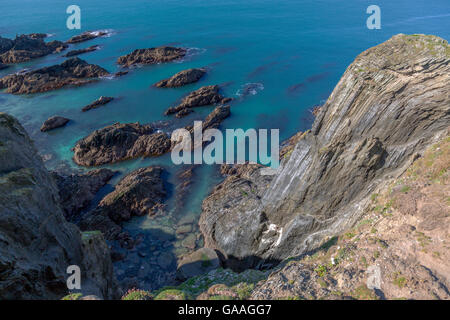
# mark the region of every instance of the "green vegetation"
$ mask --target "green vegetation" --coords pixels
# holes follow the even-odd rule
[[[377,300],[379,299],[376,295],[373,290],[370,290],[366,285],[362,285],[358,287],[351,293],[351,295],[352,297],[358,300]]]
[[[79,300],[82,296],[82,294],[80,293],[71,293],[67,295],[62,298],[61,300]]]
[[[319,265],[319,266],[314,269],[314,270],[317,274],[320,277],[324,277],[326,274],[328,270],[327,266],[323,265]]]
[[[401,274],[400,272],[396,272],[394,275],[394,278],[393,283],[399,287],[400,288],[402,288],[406,286],[407,281],[405,277],[401,276]]]
[[[130,289],[123,295],[121,299],[124,300],[151,300],[152,298],[152,294],[147,291],[136,289]]]

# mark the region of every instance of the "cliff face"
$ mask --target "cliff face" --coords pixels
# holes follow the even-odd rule
[[[59,202],[58,191],[50,175],[45,168],[28,135],[16,119],[4,113],[0,113],[0,299],[57,299],[67,294],[66,280],[68,276],[66,270],[69,265],[78,265],[81,269],[81,291],[88,294],[94,294],[104,298],[111,298],[115,296],[115,285],[109,251],[104,241],[82,240],[80,232],[76,226],[65,221]],[[92,268],[93,260],[97,266]],[[103,273],[100,280],[99,273]]]
[[[425,147],[442,136],[450,123],[450,47],[446,41],[438,37],[419,35],[397,35],[384,43],[361,53],[348,68],[318,115],[311,130],[302,135],[291,152],[287,153],[277,174],[273,177],[261,176],[259,167],[248,167],[226,178],[204,202],[200,225],[207,246],[221,250],[231,260],[237,259],[243,267],[255,266],[261,261],[280,260],[306,252],[318,246],[325,238],[336,235],[354,225],[370,203],[370,195],[386,185],[391,179],[399,176],[423,151]]]

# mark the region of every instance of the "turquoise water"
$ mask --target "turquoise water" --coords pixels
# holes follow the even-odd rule
[[[0,111],[5,111],[17,116],[35,141],[49,168],[74,167],[71,149],[76,141],[94,130],[116,122],[148,122],[168,120],[163,114],[164,110],[190,91],[203,85],[223,84],[225,95],[239,99],[232,105],[232,116],[223,123],[222,128],[280,128],[280,138],[285,139],[300,130],[308,130],[313,120],[309,110],[326,99],[347,67],[360,52],[384,41],[398,33],[421,33],[438,35],[448,40],[450,36],[450,8],[448,0],[418,1],[376,1],[382,12],[382,30],[370,30],[366,29],[366,9],[374,1],[307,0],[303,1],[281,0],[225,0],[191,1],[171,0],[107,0],[52,1],[48,0],[0,0],[0,35],[13,38],[16,34],[38,32],[53,34],[49,40],[65,40],[81,31],[66,29],[66,7],[71,4],[80,5],[82,13],[82,31],[109,29],[111,36],[75,45],[70,49],[87,47],[98,43],[102,50],[80,55],[83,60],[100,65],[111,72],[117,71],[116,58],[137,48],[171,45],[192,48],[190,55],[181,62],[137,68],[123,77],[77,88],[72,88],[28,96],[12,96],[0,92]],[[177,220],[184,215],[198,216],[202,200],[219,179],[212,168],[199,168],[196,172],[196,181],[184,206],[177,211]],[[152,84],[183,69],[210,66],[210,73],[198,83],[177,89],[152,89]],[[176,185],[175,174],[177,170],[168,155],[158,158],[129,161],[111,166],[125,172],[143,166],[156,164],[165,166],[169,173],[169,184]],[[67,127],[43,134],[38,130],[44,120],[56,114],[73,119]],[[26,68],[35,68],[62,62],[64,58],[57,55],[51,55],[0,72],[0,76]],[[102,95],[121,98],[106,106],[83,114],[80,109]],[[164,222],[140,218],[126,226],[131,230],[144,232]],[[247,83],[257,83],[264,88],[255,95],[239,98],[237,92]],[[211,111],[213,107],[196,108],[193,115],[174,124],[180,126],[202,118]]]

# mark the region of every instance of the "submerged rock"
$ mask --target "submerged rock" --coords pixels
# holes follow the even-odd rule
[[[1,300],[20,299],[58,299],[68,294],[66,282],[68,265],[77,265],[81,268],[82,294],[94,294],[102,298],[111,299],[117,298],[116,284],[112,271],[112,266],[108,247],[102,238],[86,242],[75,225],[67,222],[60,207],[58,192],[53,180],[47,171],[32,142],[26,132],[16,119],[4,113],[0,113],[0,152],[2,156],[0,163],[0,171],[2,175],[0,181],[0,240],[0,296]]]
[[[7,39],[0,37],[0,62],[6,64],[20,63],[32,60],[33,59],[51,54],[60,52],[66,49],[67,45],[59,41],[53,41],[46,43],[43,39],[47,36],[43,34],[32,34],[30,35],[22,35],[18,36],[13,40]]]
[[[162,46],[162,47],[143,49],[135,49],[132,53],[122,56],[118,58],[117,63],[120,65],[128,67],[133,65],[142,64],[153,64],[164,63],[174,61],[182,58],[186,55],[187,51],[186,49],[173,47]]]
[[[110,102],[114,100],[114,97],[106,97],[102,96],[96,100],[92,103],[82,108],[83,113],[84,112],[97,108]]]
[[[177,73],[171,77],[167,79],[162,80],[155,84],[156,87],[165,88],[180,87],[192,83],[199,81],[206,73],[206,69],[202,68],[194,68],[192,69],[184,70]]]
[[[58,188],[62,207],[64,210],[65,216],[68,221],[72,221],[78,217],[82,210],[87,209],[99,190],[107,184],[110,179],[117,173],[108,169],[99,169],[82,173],[67,175],[63,175],[53,172],[52,174]]]
[[[219,85],[212,85],[210,86],[204,86],[199,89],[192,92],[184,98],[178,106],[172,107],[165,111],[165,115],[171,115],[169,114],[179,113],[179,118],[182,113],[185,113],[185,109],[196,107],[216,104],[221,102],[224,98],[219,92]]]
[[[95,166],[109,163],[113,163],[133,158],[156,156],[161,155],[169,151],[171,147],[171,143],[170,138],[165,133],[156,131],[154,127],[150,125],[141,125],[138,123],[133,123],[123,124],[117,123],[95,131],[77,142],[74,148],[74,160],[77,164],[85,166]]]
[[[94,45],[87,48],[82,49],[72,50],[66,53],[63,57],[70,57],[78,55],[85,53],[92,52],[98,50],[100,47],[98,45]]]
[[[361,53],[348,68],[315,120],[312,129],[300,137],[289,156],[285,158],[273,176],[261,175],[262,169],[256,169],[243,176],[235,175],[226,178],[203,203],[200,225],[207,247],[216,248],[235,261],[242,268],[277,262],[288,257],[302,254],[319,246],[326,237],[332,237],[349,228],[360,218],[365,209],[371,202],[370,196],[377,188],[389,183],[391,177],[396,177],[410,164],[411,160],[445,130],[450,122],[450,67],[449,44],[444,40],[435,36],[413,35],[397,35],[384,43]]]
[[[70,120],[70,119],[59,116],[54,116],[52,117],[51,117],[44,122],[40,129],[40,131],[45,132],[49,131],[53,129],[59,128],[65,126]]]
[[[6,89],[6,92],[16,94],[28,94],[55,90],[69,85],[76,86],[80,86],[91,82],[98,78],[109,74],[106,70],[97,65],[88,64],[87,62],[78,58],[71,58],[60,64],[27,72],[16,74],[8,75],[0,79],[0,89]]]
[[[219,258],[217,254],[214,250],[207,248],[202,248],[184,257],[179,263],[177,271],[177,278],[183,281],[209,272],[220,267],[220,262]]]

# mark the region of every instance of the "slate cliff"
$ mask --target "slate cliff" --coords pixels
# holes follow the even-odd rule
[[[370,203],[370,195],[387,185],[389,181],[399,176],[429,145],[443,136],[450,123],[450,48],[446,40],[433,36],[400,34],[383,43],[360,54],[348,68],[317,116],[311,130],[300,136],[294,148],[284,156],[279,171],[273,176],[262,176],[259,166],[245,166],[233,173],[204,200],[200,226],[205,239],[205,245],[219,250],[228,258],[229,265],[241,268],[261,266],[272,261],[278,261],[307,252],[316,248],[327,238],[337,235],[350,228],[356,223]]]

